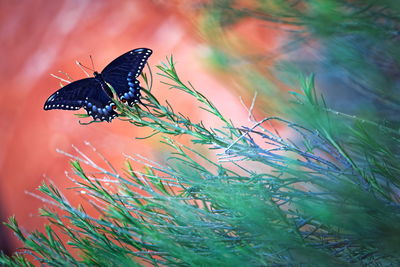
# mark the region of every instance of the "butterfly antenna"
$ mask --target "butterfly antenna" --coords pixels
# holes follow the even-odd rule
[[[94,61],[93,60],[92,55],[89,55],[90,57],[93,70],[95,69],[94,65]]]
[[[88,75],[90,74],[83,68],[85,68],[93,71],[95,71],[87,67],[80,63],[81,62],[76,61],[76,63],[87,76],[89,77],[92,75]]]

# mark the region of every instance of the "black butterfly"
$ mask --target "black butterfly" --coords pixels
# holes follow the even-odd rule
[[[123,102],[131,106],[135,103],[140,101],[140,86],[139,82],[136,78],[140,75],[148,59],[152,53],[152,50],[145,48],[139,48],[128,52],[120,56],[107,65],[101,73],[94,72],[94,78],[88,78],[75,81],[63,87],[50,96],[44,104],[44,110],[56,109],[71,110],[76,110],[83,107],[95,120],[105,121],[109,122],[118,115],[115,111],[116,106],[112,99],[113,95],[111,90],[107,84],[108,83],[113,87],[119,98]]]

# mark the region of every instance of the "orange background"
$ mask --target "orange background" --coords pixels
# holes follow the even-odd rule
[[[229,88],[233,83],[207,71],[206,56],[206,43],[196,26],[197,13],[194,1],[149,1],[145,0],[87,1],[47,1],[43,0],[27,1],[12,1],[2,0],[0,4],[0,45],[1,49],[0,72],[1,89],[0,94],[0,217],[2,221],[14,214],[22,227],[28,230],[41,229],[44,221],[38,217],[38,209],[43,203],[25,192],[34,192],[44,179],[51,179],[61,190],[72,185],[63,172],[71,169],[68,158],[55,151],[59,149],[74,154],[71,144],[90,154],[90,149],[83,144],[88,141],[106,156],[119,170],[123,163],[122,153],[129,154],[138,153],[154,159],[164,148],[156,139],[138,140],[133,138],[146,136],[150,131],[146,129],[140,129],[116,119],[111,123],[97,123],[86,126],[78,124],[78,119],[72,111],[43,111],[43,105],[48,96],[59,88],[59,81],[49,75],[62,70],[75,79],[85,78],[85,74],[74,64],[77,60],[90,67],[89,54],[93,57],[96,70],[101,71],[112,59],[129,50],[141,47],[152,48],[153,54],[149,60],[154,74],[158,70],[154,67],[172,53],[177,64],[178,72],[183,81],[190,80],[195,87],[213,101],[223,114],[241,124],[247,123],[247,115],[239,100],[239,95]],[[194,118],[212,124],[206,113],[197,109],[197,103],[190,101],[160,84],[160,76],[154,75],[153,94],[160,99],[168,98],[177,110]],[[242,25],[239,30],[252,37],[251,42],[263,44],[270,36],[259,30],[256,22]],[[0,248],[9,252],[21,244],[14,240],[12,233],[1,225]],[[73,191],[64,190],[69,198],[75,198],[78,203],[81,199]]]

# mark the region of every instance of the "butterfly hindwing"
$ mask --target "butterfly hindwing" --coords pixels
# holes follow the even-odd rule
[[[135,49],[124,54],[117,58],[107,65],[101,73],[105,81],[109,83],[113,87],[117,94],[120,99],[127,102],[131,106],[136,102],[140,101],[140,83],[136,78],[140,75],[148,59],[152,53],[152,50],[145,48],[138,48],[140,49]]]
[[[115,105],[110,97],[105,92],[102,88],[100,82],[94,78],[87,78],[81,80],[75,81],[63,87],[50,96],[45,103],[44,108],[46,110],[54,109],[75,110],[79,109],[83,107],[87,112],[91,116],[95,119],[110,121],[118,114],[114,110]]]

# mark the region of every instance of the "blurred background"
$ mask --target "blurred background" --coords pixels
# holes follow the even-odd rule
[[[145,47],[151,48],[154,52],[149,61],[153,74],[157,72],[155,66],[172,54],[177,64],[177,68],[183,80],[190,80],[195,87],[215,102],[227,117],[235,117],[237,121],[247,122],[246,113],[240,102],[239,94],[229,87],[238,87],[233,79],[229,80],[224,73],[216,71],[210,58],[211,50],[205,41],[208,37],[196,26],[201,18],[196,1],[147,1],[137,0],[91,1],[71,0],[57,1],[35,0],[15,1],[1,0],[0,5],[0,44],[1,48],[0,77],[1,84],[0,99],[0,213],[1,222],[11,215],[15,216],[26,230],[43,229],[43,221],[38,215],[38,209],[44,203],[26,192],[34,192],[44,179],[50,179],[62,189],[73,185],[63,174],[71,168],[66,157],[56,152],[56,148],[73,154],[72,144],[84,152],[91,149],[83,145],[86,140],[99,150],[117,167],[122,167],[123,161],[122,153],[138,153],[151,158],[157,157],[162,148],[156,139],[136,140],[134,138],[148,135],[142,130],[117,120],[110,123],[98,123],[85,126],[79,124],[73,111],[43,111],[43,105],[48,96],[59,88],[59,81],[49,74],[63,76],[59,71],[67,72],[74,80],[84,78],[85,74],[75,64],[76,59],[86,66],[91,66],[89,55],[93,57],[96,70],[100,71],[112,60],[121,54],[134,48]],[[258,27],[254,24],[245,24],[241,30],[250,38],[274,44],[279,36],[268,33],[268,29]],[[193,118],[207,121],[206,114],[193,107],[194,103],[175,96],[172,101],[176,108]],[[8,229],[0,225],[0,249],[9,254],[19,244]],[[160,78],[155,74],[154,79],[153,94],[161,99],[170,97],[168,88],[160,84]],[[66,196],[79,203],[80,196],[66,190]]]
[[[117,119],[110,123],[98,123],[82,126],[72,111],[43,111],[43,105],[48,96],[60,87],[58,80],[50,76],[51,73],[62,76],[59,71],[67,72],[74,80],[84,78],[85,74],[75,64],[76,60],[91,67],[89,55],[93,57],[96,70],[100,71],[112,60],[123,53],[135,48],[146,47],[154,50],[149,62],[154,74],[153,94],[161,100],[166,99],[179,111],[196,120],[205,120],[209,126],[215,123],[189,99],[176,94],[160,83],[155,66],[173,55],[178,73],[183,81],[189,81],[218,107],[226,118],[233,118],[236,125],[250,125],[245,107],[250,105],[254,94],[258,93],[254,111],[258,119],[268,116],[282,116],[286,118],[295,118],[305,124],[316,121],[312,114],[290,112],[290,91],[298,91],[302,78],[314,72],[317,89],[324,95],[324,104],[331,110],[339,111],[346,120],[354,115],[359,118],[381,123],[385,127],[398,129],[400,105],[399,82],[400,51],[399,40],[400,7],[397,0],[370,1],[328,0],[289,1],[285,0],[262,1],[214,0],[203,1],[165,0],[114,0],[110,1],[70,0],[51,1],[41,0],[26,0],[20,1],[0,0],[0,43],[1,47],[0,78],[1,83],[0,104],[0,221],[14,214],[26,230],[43,229],[43,221],[38,216],[38,208],[44,204],[26,192],[34,192],[44,179],[52,180],[61,189],[73,186],[63,173],[70,170],[69,160],[55,149],[74,154],[73,144],[86,154],[92,150],[83,143],[88,141],[101,152],[118,168],[124,167],[122,154],[138,153],[153,159],[162,158],[163,147],[157,138],[142,140],[134,139],[150,134],[146,129],[136,128]],[[18,246],[10,231],[0,224],[0,249],[9,253]],[[64,192],[76,205],[84,197],[69,190]],[[346,142],[346,133],[338,133],[338,140]]]

